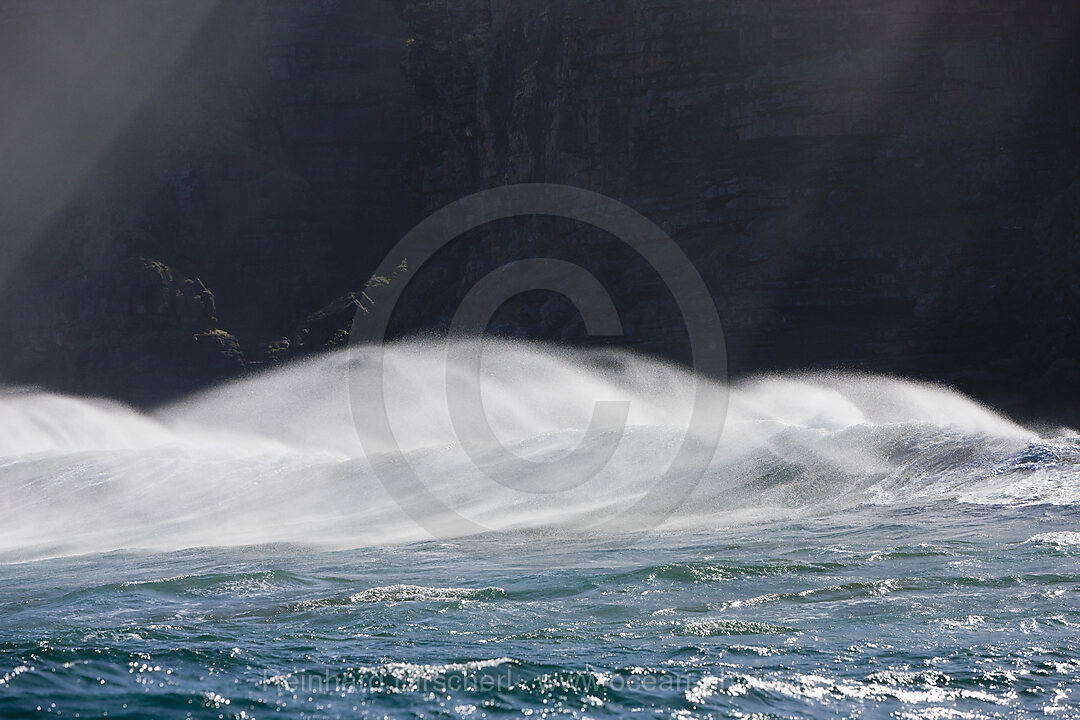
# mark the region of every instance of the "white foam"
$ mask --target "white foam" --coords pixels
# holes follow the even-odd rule
[[[1028,539],[1025,543],[1031,543],[1051,545],[1062,547],[1080,546],[1080,532],[1070,531],[1060,531],[1054,532],[1040,533]]]
[[[359,435],[348,405],[347,372],[366,372],[369,357],[339,352],[219,387],[147,416],[116,404],[26,391],[0,394],[0,559],[15,559],[126,548],[172,549],[192,546],[294,542],[341,547],[408,542],[431,537],[415,520],[428,510],[419,496],[404,512],[372,469],[380,467],[384,479],[401,469],[372,435]],[[882,377],[825,373],[758,377],[731,387],[725,430],[718,451],[700,450],[707,469],[692,497],[666,526],[705,529],[745,519],[878,503],[955,500],[995,503],[1068,501],[1080,453],[1075,438],[1046,440],[948,388]],[[694,398],[695,378],[685,370],[628,353],[558,352],[548,347],[487,341],[480,377],[450,363],[449,373],[482,389],[485,413],[498,440],[520,457],[549,461],[569,454],[581,441],[597,400],[629,400],[628,425],[609,464],[578,488],[537,494],[493,483],[461,448],[446,402],[446,346],[432,341],[389,345],[385,360],[386,409],[398,445],[431,494],[472,522],[494,529],[585,527],[634,507],[630,522],[645,526],[663,520],[634,505],[656,482],[682,443]],[[499,468],[513,474],[518,466],[504,458]]]

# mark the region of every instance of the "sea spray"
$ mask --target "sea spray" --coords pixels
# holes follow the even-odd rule
[[[300,543],[321,547],[354,547],[423,540],[430,536],[412,519],[422,506],[403,511],[371,468],[385,459],[377,452],[365,453],[345,393],[348,372],[365,372],[364,356],[340,351],[222,386],[146,415],[113,403],[12,390],[0,397],[0,555],[9,560],[127,548],[172,549],[195,546]],[[732,386],[724,435],[695,492],[664,528],[705,529],[758,519],[822,514],[858,505],[954,501],[989,503],[1060,503],[1080,500],[1073,478],[1080,456],[1075,437],[1043,438],[950,389],[892,378],[836,373],[757,376]],[[456,438],[446,402],[447,353],[444,344],[417,340],[388,346],[385,363],[386,410],[399,448],[436,498],[471,520],[489,529],[584,532],[632,506],[655,484],[686,433],[696,379],[689,370],[623,351],[571,351],[520,343],[486,340],[480,384],[486,415],[500,443],[522,458],[540,461],[563,457],[581,442],[596,400],[629,400],[627,427],[611,461],[584,485],[562,492],[530,492],[498,485],[476,469]],[[655,520],[640,508],[642,526]]]

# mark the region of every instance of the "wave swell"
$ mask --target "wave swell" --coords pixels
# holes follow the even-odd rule
[[[195,546],[288,543],[333,547],[381,545],[429,539],[413,519],[423,505],[402,511],[372,470],[390,461],[369,437],[361,444],[346,393],[348,372],[364,372],[366,356],[339,352],[220,387],[147,415],[114,403],[21,390],[0,394],[0,560],[14,560],[127,548],[163,550]],[[683,440],[693,400],[695,377],[677,367],[622,351],[565,351],[531,345],[485,341],[481,376],[473,378],[449,361],[442,343],[412,342],[388,346],[385,359],[386,410],[399,448],[432,493],[463,516],[493,530],[584,529],[630,507],[654,485]],[[753,519],[825,513],[862,504],[967,502],[985,504],[1079,504],[1080,439],[1072,432],[1045,438],[947,388],[892,378],[835,373],[760,376],[731,386],[723,438],[692,498],[664,527],[700,530]],[[476,469],[458,441],[446,402],[446,377],[480,385],[485,413],[498,442],[522,458],[547,461],[567,455],[582,441],[596,400],[629,400],[628,424],[609,463],[586,483],[570,490],[535,493],[498,485]]]

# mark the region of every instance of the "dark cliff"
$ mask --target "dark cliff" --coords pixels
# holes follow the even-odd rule
[[[28,201],[5,198],[4,229],[30,246],[6,283],[0,322],[10,345],[1,364],[8,379],[150,402],[243,370],[237,346],[228,340],[206,356],[155,353],[146,333],[172,333],[178,342],[228,329],[250,362],[333,345],[352,306],[348,299],[405,231],[430,212],[473,191],[506,183],[545,181],[585,187],[622,200],[664,228],[692,258],[713,293],[725,324],[733,372],[813,366],[847,367],[942,379],[1010,409],[1075,422],[1080,371],[1075,312],[1080,302],[1080,6],[1066,2],[781,0],[775,2],[678,0],[492,2],[484,0],[325,1],[293,4],[229,3],[209,7],[130,113],[77,181],[44,176]],[[684,332],[660,280],[612,239],[566,222],[530,220],[473,232],[416,275],[398,319],[399,332],[445,326],[457,299],[483,273],[515,257],[552,254],[584,264],[611,288],[632,344],[683,358]],[[193,329],[172,309],[152,328],[109,286],[141,287],[139,257],[161,261],[213,291],[216,321]],[[556,298],[537,296],[496,316],[495,331],[573,340],[582,332],[573,310]],[[86,52],[154,55],[143,39],[176,24],[174,3],[144,6],[130,36]],[[66,11],[30,2],[0,20],[0,33],[18,38]],[[45,109],[70,112],[62,99]]]

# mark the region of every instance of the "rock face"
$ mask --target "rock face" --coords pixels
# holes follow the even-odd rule
[[[233,362],[232,346],[215,335],[204,338],[215,352],[174,356],[173,349],[154,343],[158,328],[134,314],[105,316],[110,277],[123,284],[134,257],[158,258],[181,276],[198,277],[215,293],[217,317],[257,360],[270,340],[293,332],[315,310],[363,284],[389,241],[402,235],[419,215],[418,199],[403,171],[415,132],[415,91],[400,70],[408,31],[390,3],[328,0],[294,3],[171,1],[135,5],[102,0],[63,6],[38,0],[15,0],[0,7],[0,58],[6,61],[0,88],[7,91],[0,107],[0,167],[28,171],[29,177],[5,176],[0,201],[0,329],[11,342],[0,358],[1,381],[35,383],[71,392],[105,394],[140,403],[160,402],[221,377],[220,350]],[[111,94],[107,73],[130,67],[160,68],[159,52],[182,28],[188,33],[173,62],[157,77],[137,76],[130,99],[121,87]],[[79,157],[68,158],[65,136],[82,132],[103,136]],[[84,342],[117,346],[84,356],[75,351]],[[16,265],[7,238],[20,238],[26,252]],[[70,68],[57,58],[65,47],[77,48]],[[23,158],[20,145],[37,148],[37,157]],[[92,339],[82,326],[112,332]],[[62,348],[47,340],[59,334],[68,339]],[[34,38],[51,39],[41,53]],[[38,112],[37,123],[23,122],[32,110]],[[115,102],[126,103],[127,114],[114,111]],[[162,378],[163,363],[175,378]],[[29,172],[44,164],[50,173]],[[64,122],[81,114],[85,122]]]
[[[284,336],[268,344],[264,351],[266,360],[272,364],[279,364],[306,355],[338,349],[347,345],[356,315],[371,313],[375,305],[386,300],[386,290],[390,285],[407,282],[408,264],[402,260],[388,276],[381,275],[373,276],[366,281],[362,290],[347,293],[307,317],[300,328],[290,337]]]
[[[664,227],[688,253],[714,292],[728,333],[731,367],[737,373],[763,368],[842,366],[944,379],[1002,405],[1033,395],[1036,384],[1079,398],[1043,373],[1063,374],[1075,359],[1077,237],[1059,196],[1080,169],[1080,89],[1076,52],[1080,6],[1047,2],[800,2],[583,2],[568,0],[520,4],[396,0],[414,32],[407,69],[425,100],[419,144],[429,163],[417,171],[425,207],[432,210],[475,189],[506,183],[544,180],[586,187],[622,199]],[[661,348],[672,346],[680,329],[651,288],[629,314]]]
[[[152,372],[136,371],[123,384],[112,377],[118,366],[51,349],[44,340],[104,312],[103,289],[80,289],[78,277],[123,277],[131,257],[157,257],[215,289],[218,315],[254,360],[279,359],[331,345],[365,280],[403,233],[428,213],[475,190],[515,182],[560,182],[615,196],[661,226],[691,258],[718,302],[734,373],[807,366],[856,368],[947,380],[1001,406],[1069,421],[1080,400],[1065,387],[1077,371],[1077,182],[1080,178],[1080,5],[1052,0],[722,0],[530,0],[399,0],[357,3],[316,0],[294,3],[228,3],[207,18],[174,68],[43,233],[0,297],[0,325],[16,345],[0,363],[8,377],[89,392],[160,398],[205,381],[225,347],[191,362],[186,381],[160,385]],[[397,332],[444,327],[468,286],[506,261],[530,256],[558,256],[587,266],[611,290],[631,343],[651,351],[684,358],[685,332],[660,278],[614,239],[573,223],[540,218],[511,222],[471,233],[415,274],[398,319]],[[574,341],[584,334],[577,313],[560,298],[535,294],[498,312],[490,327],[499,332]],[[29,18],[65,13],[62,5],[26,3]],[[200,290],[191,289],[173,304],[197,316]],[[0,19],[0,34],[19,31],[24,15]],[[151,332],[132,314],[128,335]]]
[[[238,376],[244,371],[244,358],[236,338],[217,327],[214,296],[199,279],[178,278],[165,263],[141,258],[119,263],[106,273],[86,273],[44,286],[40,296],[28,299],[37,312],[23,320],[9,319],[10,337],[17,338],[18,350],[8,356],[8,377],[26,383],[39,383],[46,378],[50,385],[72,392],[116,397],[138,404],[148,404]]]
[[[1034,401],[1040,408],[1075,425],[1080,419],[1080,296],[1080,181],[1074,181],[1064,193],[1047,201],[1037,219],[1034,228],[1036,265],[1012,287],[1012,302],[1019,308],[1029,307],[1033,299],[1036,308],[1050,308],[1049,312],[1028,315],[1026,332],[1020,335],[1016,353],[1033,368],[1035,376]]]

